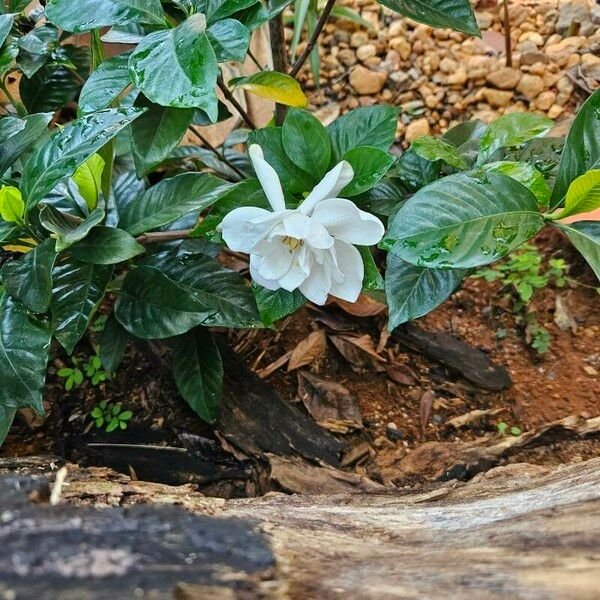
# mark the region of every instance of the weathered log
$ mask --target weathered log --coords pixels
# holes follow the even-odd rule
[[[600,586],[600,458],[546,473],[545,468],[521,464],[498,468],[467,483],[454,483],[419,494],[387,493],[289,496],[282,494],[243,500],[196,498],[189,486],[155,488],[157,501],[180,502],[190,510],[173,507],[144,507],[99,509],[61,505],[54,507],[26,504],[24,493],[40,486],[40,478],[0,478],[0,597],[63,600],[143,597],[156,599],[251,598],[306,599],[310,598],[484,600],[596,600]],[[64,489],[66,501],[79,502],[76,481]],[[140,493],[144,486],[135,481],[130,485]],[[102,483],[87,480],[85,490]],[[121,493],[130,495],[131,491],[124,483]]]

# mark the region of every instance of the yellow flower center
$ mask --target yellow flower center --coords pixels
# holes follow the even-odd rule
[[[287,236],[283,238],[282,243],[290,249],[290,251],[294,251],[301,247],[303,245],[303,241],[299,239],[289,236]]]

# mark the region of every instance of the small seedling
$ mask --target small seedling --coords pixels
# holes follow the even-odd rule
[[[132,418],[133,414],[131,410],[123,411],[121,403],[110,403],[105,400],[101,400],[94,408],[90,414],[95,421],[96,428],[101,428],[105,426],[105,430],[109,433],[119,428],[123,430],[127,429],[127,422]]]
[[[98,355],[93,355],[84,365],[85,373],[90,380],[93,385],[97,385],[102,382],[106,380],[108,376],[107,372],[102,368],[102,364],[101,360]]]
[[[108,316],[104,314],[100,314],[94,321],[89,328],[92,332],[97,333],[104,331],[106,324],[108,320]]]
[[[498,432],[502,435],[506,435],[507,432],[514,436],[518,436],[521,435],[522,431],[519,427],[513,426],[509,428],[508,424],[504,422],[501,422],[496,425]]]
[[[66,391],[69,391],[75,387],[79,386],[83,382],[84,376],[82,372],[77,365],[78,365],[78,359],[73,356],[72,361],[74,366],[72,368],[68,367],[61,368],[56,374],[60,377],[65,378],[64,387]]]

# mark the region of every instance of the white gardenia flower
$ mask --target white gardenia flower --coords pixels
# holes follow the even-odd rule
[[[295,210],[286,209],[282,187],[277,172],[265,161],[261,146],[254,144],[249,147],[249,154],[258,178],[273,211],[255,207],[240,207],[229,212],[220,225],[223,238],[230,249],[250,254],[250,275],[255,282],[270,290],[283,289],[290,291],[297,289],[308,299],[318,305],[324,305],[329,294],[350,302],[356,301],[361,291],[364,272],[362,257],[354,244],[367,246],[376,244],[383,238],[384,226],[377,217],[361,210],[350,200],[336,197],[355,175],[349,162],[341,161],[331,170]]]

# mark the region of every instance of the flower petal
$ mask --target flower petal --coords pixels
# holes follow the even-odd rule
[[[273,213],[265,209],[257,207],[239,207],[229,212],[224,218],[219,226],[224,240],[229,248],[234,251],[249,253],[254,244],[257,242],[270,226],[270,219],[273,215]]]
[[[257,144],[252,144],[249,148],[248,152],[257,176],[268,200],[275,212],[281,211],[285,210],[285,202],[282,188],[279,177],[274,169],[266,161],[261,147]]]
[[[330,290],[330,294],[344,300],[351,302],[355,302],[360,294],[364,275],[364,266],[362,258],[359,251],[352,245],[337,239],[334,246],[337,259],[337,265],[343,276],[343,281],[333,281]]]
[[[270,290],[276,290],[280,288],[279,284],[277,280],[270,280],[263,277],[259,273],[256,268],[256,264],[259,260],[260,257],[256,255],[251,255],[250,258],[250,263],[249,263],[251,279],[257,284],[262,286]]]
[[[288,291],[292,291],[298,288],[307,277],[310,271],[310,262],[307,247],[302,247],[299,252],[295,253],[291,267],[286,274],[278,279],[279,286]]]
[[[342,189],[348,185],[355,175],[352,166],[346,161],[342,161],[329,171],[300,205],[299,210],[305,214],[310,214],[311,212],[318,203],[327,198],[331,198],[337,196]]]
[[[283,220],[285,235],[304,241],[313,248],[326,249],[333,247],[333,239],[325,227],[308,216],[303,214],[298,211],[295,211]]]
[[[293,254],[288,247],[281,242],[281,238],[276,238],[271,241],[266,240],[254,246],[253,253],[259,256],[256,262],[256,269],[263,278],[270,279],[278,279],[287,273],[292,264]]]
[[[326,227],[328,231],[334,238],[342,240],[351,244],[366,245],[374,245],[381,241],[385,230],[383,224],[376,216],[361,210],[350,200],[339,198],[329,198],[318,204],[312,214],[312,218]]]
[[[328,294],[331,286],[331,275],[328,260],[323,265],[313,263],[310,268],[310,274],[302,283],[298,288],[306,298],[317,305],[323,305],[326,303]]]

